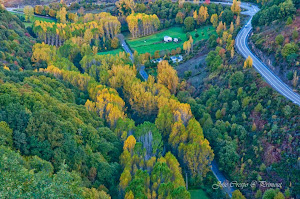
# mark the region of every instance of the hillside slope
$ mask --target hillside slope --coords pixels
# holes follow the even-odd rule
[[[261,9],[253,18],[252,25],[253,23],[254,29],[253,34],[250,39],[250,46],[255,53],[259,56],[270,69],[286,83],[299,92],[300,86],[298,82],[300,72],[299,68],[300,64],[299,60],[300,54],[300,14],[299,1],[294,0],[294,1],[289,0],[283,1],[275,1],[271,0],[264,4]]]
[[[116,193],[116,187],[119,176],[119,157],[122,146],[116,134],[112,132],[96,114],[88,111],[84,105],[87,99],[87,93],[78,89],[67,82],[57,79],[52,75],[34,72],[33,67],[30,62],[32,45],[35,41],[26,31],[20,20],[1,8],[0,13],[1,35],[0,50],[0,132],[1,170],[5,170],[0,176],[4,183],[0,183],[0,195],[9,198],[27,198],[33,196],[51,198],[91,198],[91,194],[99,195],[100,198],[110,198],[106,193],[108,189],[112,195]]]
[[[32,46],[35,42],[35,39],[26,31],[23,23],[14,15],[9,14],[6,10],[0,7],[0,62],[0,66],[5,65],[11,69],[32,69],[30,61],[32,53]]]
[[[262,60],[268,65],[270,69],[284,81],[299,92],[300,86],[296,80],[300,73],[299,68],[300,64],[299,60],[300,56],[299,46],[300,38],[299,34],[300,30],[300,16],[296,16],[294,21],[290,24],[286,26],[286,22],[282,22],[272,23],[272,25],[261,27],[263,28],[257,28],[251,38],[251,47]]]

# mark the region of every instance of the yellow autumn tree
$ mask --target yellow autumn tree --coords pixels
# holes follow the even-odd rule
[[[231,58],[233,58],[235,53],[234,48],[232,48],[231,51]]]
[[[212,23],[213,27],[217,27],[218,23],[218,15],[217,14],[213,14],[211,17],[210,22]]]
[[[90,44],[91,40],[92,40],[93,36],[91,29],[87,29],[84,34],[84,41],[89,44]]]
[[[10,68],[5,65],[4,64],[3,69],[10,71]]]
[[[128,150],[130,152],[134,149],[136,142],[136,140],[134,136],[132,135],[131,135],[125,140],[123,148],[124,150]]]
[[[216,31],[218,34],[222,34],[221,33],[224,29],[224,23],[223,25],[222,21],[220,21],[218,26],[217,27]]]
[[[236,22],[236,26],[239,26],[240,24],[240,16],[237,16]]]
[[[201,6],[199,10],[199,19],[200,17],[199,21],[202,23],[204,23],[207,19],[209,16],[208,12],[208,8],[203,6]]]
[[[191,42],[190,41],[189,39],[187,42],[186,40],[183,44],[183,50],[185,50],[186,54],[189,54],[191,50],[192,46]]]
[[[251,68],[253,64],[253,61],[251,57],[250,58],[250,54],[245,61],[244,64],[244,69],[249,68]]]
[[[178,83],[178,78],[176,70],[171,66],[170,66],[168,62],[164,60],[165,61],[160,62],[157,67],[158,67],[158,72],[157,79],[159,84],[163,84],[164,85],[169,89],[172,94],[175,94],[177,89]]]
[[[43,61],[50,62],[48,61],[53,60],[53,58],[56,54],[56,49],[51,46],[44,43],[36,43],[33,47],[32,51],[33,51],[31,59],[32,62],[36,62]]]
[[[230,29],[229,29],[231,34],[233,34],[234,30],[234,26],[233,22],[232,21],[230,25]]]
[[[125,198],[126,199],[134,199],[134,196],[131,190],[130,191],[126,193]]]
[[[132,179],[132,177],[129,169],[127,168],[125,168],[120,177],[120,181],[119,185],[121,190],[124,191],[125,191],[126,187],[128,186]]]
[[[25,6],[23,10],[25,16],[25,20],[26,22],[30,22],[33,18],[34,14],[34,8],[30,6]]]
[[[134,13],[134,8],[135,10],[136,5],[134,1],[135,0],[120,0],[115,3],[115,4],[118,9],[118,10],[122,16],[127,16],[133,13]]]
[[[231,7],[231,11],[235,14],[239,14],[241,12],[241,8],[240,7],[241,1],[235,0],[233,0],[232,6]]]
[[[3,7],[1,8],[5,8],[4,4],[4,0],[0,0],[0,8]]]
[[[56,16],[57,20],[61,23],[66,23],[67,21],[66,20],[66,16],[67,12],[65,7],[63,7],[57,12]]]
[[[296,88],[298,83],[299,77],[297,74],[297,70],[295,70],[293,76],[293,78],[292,82],[294,87]]]

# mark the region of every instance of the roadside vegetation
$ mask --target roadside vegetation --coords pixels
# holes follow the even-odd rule
[[[251,39],[253,48],[269,67],[277,75],[299,93],[300,89],[299,83],[300,69],[299,71],[300,61],[299,63],[300,53],[299,47],[300,41],[300,32],[299,27],[300,23],[299,8],[299,2],[290,0],[288,1],[269,1],[264,4],[261,11],[255,15],[253,19],[254,33]],[[272,12],[279,12],[278,15],[269,14]],[[282,16],[279,19],[278,16]]]

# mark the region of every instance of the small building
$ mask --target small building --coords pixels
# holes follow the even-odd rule
[[[161,58],[157,58],[159,59],[152,59],[151,62],[155,63],[159,63],[164,60]]]
[[[174,38],[173,40],[174,42],[178,42],[178,38]]]
[[[159,63],[164,60],[161,58],[159,58],[155,60],[157,61],[155,62]]]
[[[171,42],[172,41],[172,37],[166,36],[164,36],[164,41],[167,42]]]
[[[173,63],[175,63],[183,61],[183,59],[182,55],[178,55],[180,56],[171,56],[170,58]]]

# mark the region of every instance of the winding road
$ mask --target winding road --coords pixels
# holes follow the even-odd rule
[[[243,3],[239,6],[245,10],[241,14],[250,16],[249,20],[246,24],[239,32],[236,38],[236,42],[235,44],[236,48],[243,57],[246,58],[249,56],[253,59],[253,66],[271,86],[281,94],[294,103],[300,106],[300,95],[295,92],[278,77],[253,53],[251,51],[248,46],[248,38],[252,30],[252,26],[251,24],[252,18],[260,9],[255,5],[248,3],[241,2]],[[131,51],[125,41],[123,41],[122,46],[126,52],[130,54],[131,59],[133,62],[133,56]],[[145,81],[149,78],[144,68],[144,66],[141,66],[139,72]],[[219,2],[220,1],[215,2],[211,1],[211,3],[226,5],[230,6],[232,3],[231,1]],[[202,3],[204,2],[199,2]]]
[[[260,9],[256,6],[244,3],[243,4],[242,2],[241,7],[248,10],[240,14],[250,15],[250,19],[247,23],[239,32],[236,38],[236,42],[235,45],[238,50],[243,57],[246,58],[249,56],[252,58],[253,62],[253,66],[263,77],[272,87],[284,96],[290,100],[294,103],[300,106],[300,95],[295,92],[278,77],[253,53],[251,51],[248,46],[248,38],[252,30],[252,26],[251,24],[252,18],[259,10]]]

